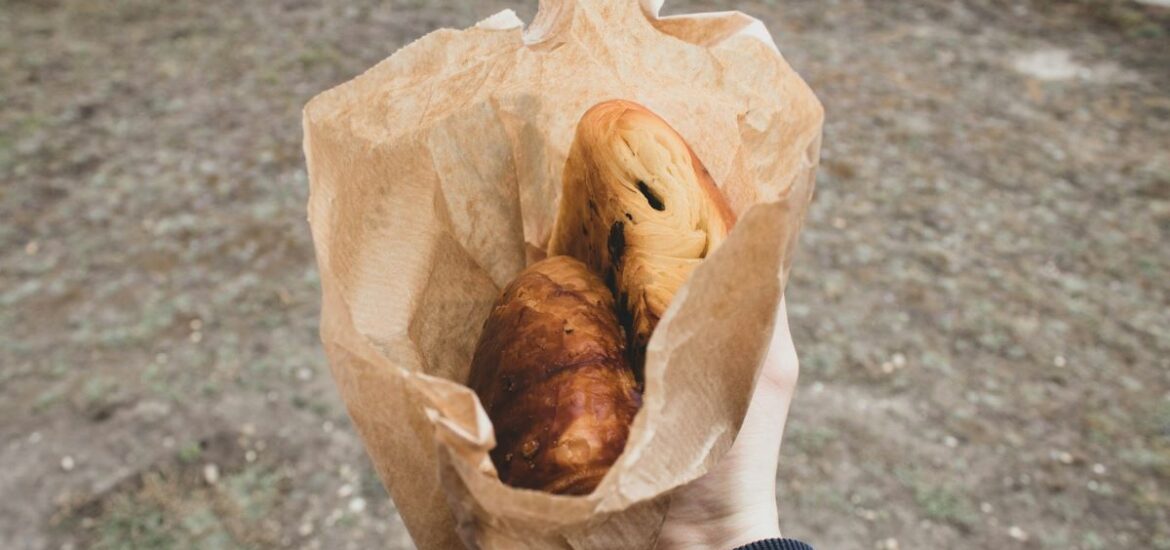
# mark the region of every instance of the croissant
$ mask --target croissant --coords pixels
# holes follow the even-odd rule
[[[621,453],[641,398],[625,353],[625,344],[608,287],[580,261],[563,256],[547,258],[525,269],[504,290],[487,319],[473,356],[469,386],[476,392],[495,429],[497,445],[490,454],[502,481],[513,486],[564,494],[586,494],[592,491]]]
[[[640,370],[648,339],[671,300],[698,263],[725,239],[736,218],[708,172],[681,136],[660,117],[639,104],[615,99],[593,106],[580,119],[564,170],[562,195],[549,246],[549,255],[568,255],[579,259],[603,277],[616,296],[618,312],[627,334],[633,365]]]

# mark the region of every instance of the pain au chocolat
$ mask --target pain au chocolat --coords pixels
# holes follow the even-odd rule
[[[549,246],[549,255],[569,255],[581,260],[604,279],[616,297],[619,317],[627,333],[632,363],[639,371],[648,339],[673,297],[698,264],[725,239],[736,218],[705,167],[685,141],[667,122],[641,105],[625,100],[612,100],[598,104],[587,111],[579,121],[563,174],[563,191]]]

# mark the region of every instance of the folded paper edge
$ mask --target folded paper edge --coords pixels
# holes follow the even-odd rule
[[[650,18],[662,21],[675,21],[709,19],[732,17],[744,17],[749,23],[723,40],[739,36],[744,36],[756,39],[769,46],[776,53],[780,55],[780,51],[771,33],[763,22],[756,18],[739,11],[700,12],[696,13],[661,16],[660,12],[665,0],[640,0],[643,11]]]
[[[505,9],[490,16],[476,23],[475,27],[487,30],[492,30],[505,31],[523,27],[524,23],[512,9]]]

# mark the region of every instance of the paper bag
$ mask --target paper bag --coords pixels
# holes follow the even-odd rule
[[[308,211],[323,288],[321,336],[337,386],[375,466],[419,548],[645,548],[654,546],[672,490],[704,474],[732,444],[753,389],[813,186],[824,111],[811,91],[783,59],[761,23],[737,12],[658,18],[660,2],[625,0],[544,0],[528,29],[508,10],[466,30],[437,30],[405,47],[364,74],[313,99],[304,110],[304,144],[311,186]],[[644,405],[636,417],[623,455],[591,495],[569,497],[507,487],[499,481],[488,453],[494,444],[492,426],[474,393],[464,386],[477,336],[498,293],[526,264],[542,256],[557,210],[562,171],[578,119],[593,104],[616,97],[641,103],[665,119],[687,140],[728,199],[740,221],[722,246],[700,265],[674,299],[651,338],[646,355]]]

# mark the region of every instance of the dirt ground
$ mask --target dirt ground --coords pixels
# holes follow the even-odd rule
[[[668,1],[670,12],[739,8],[765,20],[788,59],[826,103],[827,119],[819,187],[787,297],[803,373],[777,475],[783,530],[825,549],[994,548],[1063,549],[1170,548],[1170,246],[1170,8],[1132,1],[882,0]],[[507,6],[529,19],[536,3],[402,0],[384,1],[151,2],[143,0],[0,0],[0,496],[0,548],[410,548],[409,538],[371,469],[331,384],[317,338],[318,281],[305,214],[307,184],[301,150],[300,109],[313,94],[348,79],[431,28],[466,26]]]

